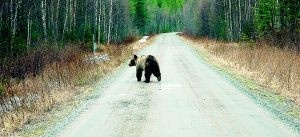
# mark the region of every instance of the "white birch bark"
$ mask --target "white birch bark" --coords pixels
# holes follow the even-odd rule
[[[19,7],[22,2],[22,0],[19,1],[19,3],[18,1],[16,6],[14,15],[12,15],[13,17],[12,25],[13,23],[12,30],[12,34],[11,47],[10,52],[11,50],[11,56],[13,53],[13,46],[16,33],[17,24],[18,10]],[[10,5],[13,6],[13,4]]]
[[[103,6],[103,30],[104,28],[103,32],[104,31],[103,35],[104,33],[103,37],[104,35],[104,40],[108,39],[107,38],[106,31],[107,30],[106,27],[107,29],[106,25],[107,27],[106,19],[107,21],[106,16],[106,3],[104,3]]]
[[[232,5],[231,0],[229,0],[229,21],[228,19],[229,23],[229,29],[230,27],[229,31],[230,37],[230,41],[234,40],[233,39],[233,25],[232,10]]]
[[[242,13],[241,8],[241,4],[240,0],[238,0],[238,4],[239,8],[238,6],[239,10],[239,24],[238,22],[239,25],[238,38],[240,38],[242,31],[242,26],[241,28],[242,24],[241,26],[242,20],[242,16],[241,18]]]
[[[15,12],[13,16],[14,16],[13,19],[13,25],[12,32],[13,40],[12,40],[13,42],[16,32],[17,24],[18,10],[19,7],[22,2],[23,1],[19,1],[16,6]]]
[[[51,31],[52,35],[51,33],[52,36],[55,32],[54,25],[54,13],[55,15],[54,9],[55,7],[54,0],[51,0],[50,4],[51,2],[50,8],[51,6],[50,11],[51,9],[50,13],[51,11],[50,21],[49,26],[48,24],[49,30],[53,30]]]
[[[108,33],[108,38],[107,43],[109,46],[110,43],[111,33],[112,19],[112,9],[113,7],[112,0],[110,0],[110,7],[109,16],[109,20]]]
[[[230,21],[229,16],[229,11],[228,13],[229,10],[227,8],[229,4],[227,4],[227,1],[229,0],[224,0],[224,7],[225,19],[226,27],[227,35],[226,33],[227,37],[227,40],[231,39],[230,38],[230,22],[229,19]]]
[[[65,17],[63,31],[63,36],[64,36],[66,31],[67,31],[68,17],[69,12],[68,14],[69,10],[69,0],[66,1],[65,12]]]
[[[85,2],[85,11],[84,20],[84,24],[83,37],[83,43],[85,40],[86,27],[87,21],[87,0]]]
[[[10,5],[10,16],[11,24],[10,22],[11,28],[13,28],[13,14],[14,16],[13,11],[13,0],[11,0]]]
[[[69,5],[69,17],[70,17],[68,25],[70,25],[66,28],[68,28],[68,32],[71,32],[72,31],[73,19],[73,7],[74,3],[73,5],[73,0],[70,0]]]
[[[248,17],[249,21],[252,13],[252,5],[251,0],[249,0],[248,3]]]
[[[99,9],[98,22],[99,23],[98,26],[98,39],[97,44],[100,45],[101,35],[101,21],[102,7],[102,0],[100,0],[99,5]]]
[[[94,30],[93,35],[96,35],[97,34],[97,30],[98,26],[97,28],[98,24],[98,0],[95,0],[95,16],[94,14],[95,19],[94,26]],[[97,39],[95,39],[99,37],[95,37],[94,40],[96,40],[92,42],[95,43],[96,43]]]
[[[31,28],[32,24],[31,15],[31,10],[29,10],[27,22],[27,53],[28,53],[30,45],[31,45]]]
[[[45,41],[47,38],[47,31],[46,16],[46,7],[47,9],[46,5],[47,7],[46,2],[46,0],[45,1],[43,0],[42,0],[41,7],[42,12],[42,16],[43,30]]]
[[[244,16],[246,21],[248,21],[248,14],[247,16],[248,8],[248,0],[245,0],[244,3]]]
[[[56,31],[55,39],[57,42],[58,33],[59,29],[58,31],[59,27],[58,29],[58,24],[60,9],[60,0],[58,0],[57,3],[56,11],[56,15],[55,20],[56,18],[55,25],[55,30],[56,28],[55,32]]]
[[[76,26],[76,21],[77,7],[77,0],[74,0],[74,5],[73,18],[73,28],[77,27]]]

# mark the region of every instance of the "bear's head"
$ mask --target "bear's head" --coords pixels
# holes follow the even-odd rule
[[[136,66],[136,64],[138,57],[137,55],[134,55],[132,59],[130,61],[129,65],[130,67],[135,66]]]

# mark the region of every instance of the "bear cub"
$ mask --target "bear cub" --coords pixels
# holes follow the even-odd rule
[[[130,67],[135,66],[136,66],[136,73],[137,81],[141,81],[143,71],[145,71],[145,80],[144,82],[148,83],[150,82],[150,78],[152,74],[156,77],[158,81],[161,81],[161,75],[158,61],[157,60],[154,56],[150,55],[138,57],[137,55],[134,55],[129,64]]]

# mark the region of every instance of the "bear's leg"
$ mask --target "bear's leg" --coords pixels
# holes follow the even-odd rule
[[[137,81],[141,81],[142,74],[143,70],[141,69],[137,69],[136,72]]]
[[[161,76],[160,69],[158,64],[157,62],[154,66],[153,64],[153,73],[156,78],[157,76],[157,80],[160,81],[161,81]]]
[[[161,74],[157,72],[156,72],[154,73],[153,73],[156,78],[157,76],[157,80],[160,81],[161,81]]]
[[[151,69],[147,68],[145,70],[145,79],[147,79],[143,82],[149,83],[150,82],[150,78],[152,74],[152,73]]]

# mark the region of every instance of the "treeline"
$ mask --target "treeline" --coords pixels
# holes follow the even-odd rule
[[[108,43],[113,42],[117,42],[122,40],[131,34],[130,28],[131,28],[130,18],[127,1],[121,0],[2,0],[0,7],[0,33],[1,43],[0,47],[1,56],[15,56],[30,50],[30,48],[35,46],[40,42],[45,42],[54,43],[54,45],[59,44],[62,42],[91,42],[93,41],[99,43],[103,42]]]
[[[15,56],[25,53],[28,53],[32,47],[35,47],[42,42],[46,42],[57,45],[67,42],[99,43],[104,43],[108,44],[113,43],[119,43],[130,37],[142,34],[157,33],[182,29],[182,23],[179,19],[183,16],[181,11],[184,0],[97,0],[0,0],[0,58]]]
[[[211,38],[224,39],[231,41],[266,39],[274,43],[280,44],[299,45],[300,35],[300,0],[198,0],[0,0],[0,58],[17,56],[29,52],[32,48],[40,45],[45,42],[58,46],[68,42],[95,43],[101,44],[120,43],[129,38],[134,36],[165,32],[185,30],[189,34],[197,36],[206,36]]]
[[[148,0],[148,13],[149,17],[148,28],[147,33],[156,33],[167,32],[178,31],[182,31],[183,27],[183,17],[184,15],[182,10],[185,2],[185,0]]]
[[[288,44],[294,46],[299,46],[300,38],[300,0],[227,0],[187,0],[184,6],[184,16],[185,14],[184,23],[186,32],[192,35],[199,36],[206,36],[211,38],[224,39],[231,41],[236,41],[254,39],[252,40],[264,39],[280,45]]]

